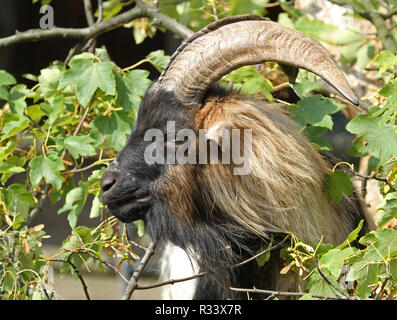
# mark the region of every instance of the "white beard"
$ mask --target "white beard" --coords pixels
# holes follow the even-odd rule
[[[161,264],[160,281],[166,281],[171,279],[175,280],[176,279],[192,276],[198,273],[199,269],[194,259],[191,255],[187,254],[183,249],[168,242],[165,245],[161,260]],[[162,286],[161,293],[161,299],[166,300],[189,300],[193,299],[197,284],[197,279],[193,279],[188,281],[178,282],[173,284]]]

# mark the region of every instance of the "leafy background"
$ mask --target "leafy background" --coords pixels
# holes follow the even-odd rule
[[[133,127],[141,98],[150,83],[167,63],[169,56],[161,49],[153,50],[139,60],[131,59],[130,65],[118,65],[108,51],[112,48],[93,44],[84,50],[75,50],[74,55],[51,60],[36,74],[26,72],[20,80],[6,70],[0,70],[0,176],[0,299],[57,299],[56,289],[49,284],[54,263],[60,265],[60,274],[71,273],[82,285],[86,298],[90,298],[82,274],[92,262],[100,271],[117,273],[124,264],[135,264],[138,257],[136,244],[114,218],[109,217],[101,201],[100,178],[106,167],[123,147],[127,136]],[[343,195],[352,195],[354,184],[364,189],[364,196],[377,194],[379,199],[373,211],[378,229],[358,239],[361,223],[343,243],[335,247],[327,243],[305,244],[292,235],[288,247],[281,253],[286,265],[281,272],[295,272],[309,280],[300,299],[395,299],[397,288],[397,232],[393,227],[393,218],[397,218],[397,135],[396,130],[397,108],[396,72],[397,63],[394,13],[397,5],[396,1],[368,2],[364,8],[356,1],[351,2],[333,1],[339,5],[348,5],[344,17],[352,23],[342,28],[323,17],[313,16],[303,0],[298,2],[258,0],[240,1],[191,0],[187,1],[146,1],[147,6],[157,5],[160,11],[195,32],[215,19],[237,14],[251,13],[271,17],[282,24],[308,34],[324,44],[334,55],[354,84],[356,78],[362,81],[354,87],[361,95],[362,104],[368,111],[357,110],[330,92],[326,84],[310,73],[301,71],[294,85],[286,85],[287,78],[275,63],[239,68],[223,78],[222,82],[248,94],[262,94],[269,100],[282,102],[317,149],[331,152],[334,146],[323,137],[335,128],[336,115],[347,115],[345,130],[354,135],[347,160],[337,164],[325,179],[324,189],[330,201],[341,201]],[[39,215],[66,215],[68,234],[53,256],[44,255],[42,247],[48,237],[45,224],[36,224]],[[168,28],[154,24],[151,17],[140,17],[123,25],[129,33],[130,41],[141,47]],[[100,23],[132,9],[135,1],[103,0],[103,10],[94,10],[93,17]],[[386,40],[382,27],[373,16],[373,11],[390,24]],[[89,218],[99,223],[93,226],[82,224],[80,215],[87,207]],[[59,210],[43,211],[43,205],[48,201]],[[108,265],[106,255],[117,259],[117,265]],[[52,1],[34,1],[38,12],[40,6]],[[359,158],[367,160],[367,165],[359,167]],[[257,260],[260,265],[266,262],[268,255]],[[355,240],[363,246],[359,249],[351,245]],[[144,226],[138,222],[139,235],[143,233]]]

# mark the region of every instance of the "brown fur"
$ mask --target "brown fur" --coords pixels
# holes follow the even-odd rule
[[[211,98],[195,116],[197,129],[208,129],[220,122],[227,128],[252,128],[253,143],[252,172],[248,175],[238,176],[232,174],[232,165],[177,165],[169,167],[165,184],[163,189],[167,191],[167,202],[172,206],[171,211],[181,217],[188,216],[190,221],[194,221],[195,207],[193,194],[202,194],[201,200],[207,209],[206,214],[211,214],[211,209],[215,205],[222,211],[228,214],[242,229],[265,238],[268,231],[281,232],[289,231],[306,241],[312,242],[317,241],[323,236],[325,242],[336,244],[344,241],[351,228],[350,215],[345,213],[341,205],[329,203],[322,189],[325,174],[330,171],[329,165],[311,145],[301,132],[297,124],[288,117],[287,113],[280,104],[256,100],[243,96],[234,95],[221,98]]]
[[[351,200],[345,197],[341,204],[329,202],[326,195],[322,190],[325,175],[331,170],[330,166],[300,131],[299,126],[291,119],[282,105],[244,96],[230,95],[225,97],[211,97],[197,113],[195,117],[196,129],[209,129],[221,123],[223,127],[231,129],[252,129],[252,172],[248,175],[233,175],[233,165],[224,164],[192,165],[174,165],[167,168],[165,180],[161,184],[160,197],[166,201],[170,210],[185,223],[187,232],[195,232],[194,227],[196,221],[205,217],[217,224],[217,228],[236,235],[251,236],[267,239],[270,232],[291,232],[304,241],[311,243],[321,240],[336,245],[342,243],[357,224],[357,215],[351,214],[355,210]],[[284,290],[299,290],[299,281],[294,274],[279,275],[282,265],[276,254],[265,267],[267,274],[272,275],[271,289]]]

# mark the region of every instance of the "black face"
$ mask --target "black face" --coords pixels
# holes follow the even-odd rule
[[[156,197],[154,192],[159,181],[164,174],[165,165],[161,164],[148,164],[144,156],[145,150],[153,141],[144,141],[145,133],[150,129],[159,129],[165,133],[166,129],[167,121],[174,121],[178,127],[183,127],[187,120],[186,113],[186,108],[182,108],[176,101],[173,96],[172,92],[162,91],[156,90],[152,85],[147,91],[141,103],[138,113],[137,121],[133,130],[127,141],[126,145],[102,176],[101,185],[103,192],[102,199],[103,203],[107,205],[111,213],[123,222],[127,223],[137,219],[144,219],[149,211],[155,206],[155,202],[159,201]]]

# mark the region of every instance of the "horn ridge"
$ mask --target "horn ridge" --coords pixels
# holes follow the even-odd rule
[[[176,57],[183,51],[185,47],[192,43],[196,39],[223,26],[237,22],[251,20],[266,20],[258,15],[250,14],[245,14],[243,15],[239,15],[227,17],[213,22],[209,24],[197,32],[193,34],[188,38],[181,44],[170,58],[170,59],[166,66],[157,80],[161,82],[165,75],[167,71],[173,63]]]
[[[158,85],[168,90],[172,90],[180,101],[185,104],[195,106],[200,106],[205,93],[212,85],[226,74],[242,66],[262,63],[266,61],[274,61],[288,66],[292,69],[297,68],[305,69],[318,75],[336,89],[339,93],[353,104],[358,105],[358,101],[342,72],[338,67],[330,53],[319,43],[304,33],[282,26],[278,23],[266,20],[257,16],[246,15],[231,17],[217,21],[209,25],[185,41],[173,56],[158,81]]]

